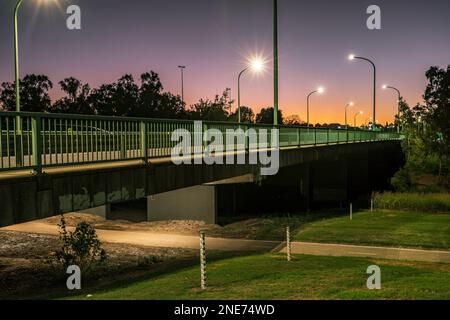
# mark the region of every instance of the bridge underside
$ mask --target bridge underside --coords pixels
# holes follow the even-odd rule
[[[178,190],[203,185],[204,198],[215,197],[216,184],[232,184],[249,182],[262,183],[276,187],[297,186],[302,204],[308,207],[309,202],[334,199],[348,200],[357,192],[369,192],[378,188],[377,184],[379,172],[385,172],[388,177],[386,162],[396,161],[401,151],[399,140],[378,142],[345,144],[281,150],[280,155],[280,171],[278,175],[269,177],[260,177],[260,165],[184,165],[176,166],[169,161],[154,161],[148,164],[136,162],[124,163],[120,165],[59,168],[40,175],[10,175],[0,177],[0,197],[2,205],[0,211],[0,226],[5,226],[75,211],[81,211],[131,200],[159,198],[162,204],[171,200],[170,191]],[[208,200],[204,207],[208,217],[203,219],[213,223],[217,202]],[[149,210],[149,219],[163,219],[164,210],[157,210],[153,218]],[[193,218],[176,213],[175,218]],[[188,202],[192,195],[185,197],[177,197]],[[184,206],[185,212],[193,211]],[[180,200],[180,208],[185,204]],[[172,206],[166,210],[175,210]],[[166,194],[161,199],[160,194]]]

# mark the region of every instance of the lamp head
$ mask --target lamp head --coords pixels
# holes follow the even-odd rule
[[[389,87],[387,85],[383,85],[382,88],[383,89],[385,90]]]
[[[325,88],[321,87],[320,86],[317,90],[317,91],[319,94],[323,94],[325,92]]]
[[[263,71],[264,67],[264,61],[259,58],[255,58],[250,61],[250,67],[253,71],[258,73],[262,71]]]
[[[350,54],[348,57],[349,60],[354,60],[355,59],[355,55],[354,54]]]
[[[354,106],[354,102],[350,102],[349,105],[350,106]]]

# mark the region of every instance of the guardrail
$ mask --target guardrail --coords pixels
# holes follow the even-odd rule
[[[40,113],[12,112],[0,112],[0,171],[29,169],[41,174],[43,167],[63,166],[126,160],[147,160],[153,158],[170,157],[173,148],[179,143],[171,139],[172,132],[178,129],[184,129],[191,133],[194,141],[195,121],[116,117],[90,116]],[[279,147],[298,147],[327,144],[335,144],[374,141],[393,140],[401,138],[397,133],[346,129],[310,128],[294,126],[276,126],[279,130]],[[241,129],[245,132],[251,128],[257,132],[262,129],[274,129],[273,125],[253,124],[243,124],[223,122],[204,122],[202,124],[202,134],[208,129],[217,129],[225,136],[227,129],[235,130]],[[258,150],[259,146],[249,143],[247,138],[244,144],[234,140],[232,146],[226,144],[225,149],[252,151]],[[207,147],[204,143],[197,152],[203,153]],[[271,146],[269,134],[267,144]]]

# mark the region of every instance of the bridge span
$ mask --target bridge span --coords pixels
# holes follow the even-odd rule
[[[108,216],[108,208],[113,203],[148,198],[148,220],[177,219],[197,219],[215,223],[217,212],[217,186],[221,185],[245,183],[258,183],[285,184],[298,186],[300,198],[306,203],[322,196],[349,199],[353,189],[371,189],[371,176],[377,175],[377,167],[400,149],[400,136],[392,132],[381,132],[350,129],[308,128],[293,126],[279,126],[210,122],[201,122],[200,147],[192,149],[189,158],[201,157],[209,151],[210,145],[204,134],[210,129],[223,134],[223,149],[234,158],[243,156],[246,164],[213,164],[199,163],[174,165],[171,157],[172,152],[179,142],[172,139],[172,133],[177,129],[192,133],[192,140],[196,141],[195,128],[198,123],[190,121],[32,113],[0,112],[0,227],[74,211],[91,212]],[[280,172],[274,177],[261,176],[261,164],[250,164],[251,155],[265,151],[272,152],[279,149]],[[279,137],[276,144],[269,133],[263,146],[253,143],[247,132],[277,129]],[[232,141],[225,140],[227,131],[239,132]]]

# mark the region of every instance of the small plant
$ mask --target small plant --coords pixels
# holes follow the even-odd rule
[[[93,265],[106,261],[107,257],[106,251],[102,247],[101,243],[98,238],[95,230],[89,223],[83,222],[79,223],[73,232],[68,232],[66,224],[63,214],[61,220],[58,226],[60,230],[60,239],[63,243],[61,249],[55,253],[55,260],[66,268],[71,265],[77,265],[85,273],[89,271]]]

